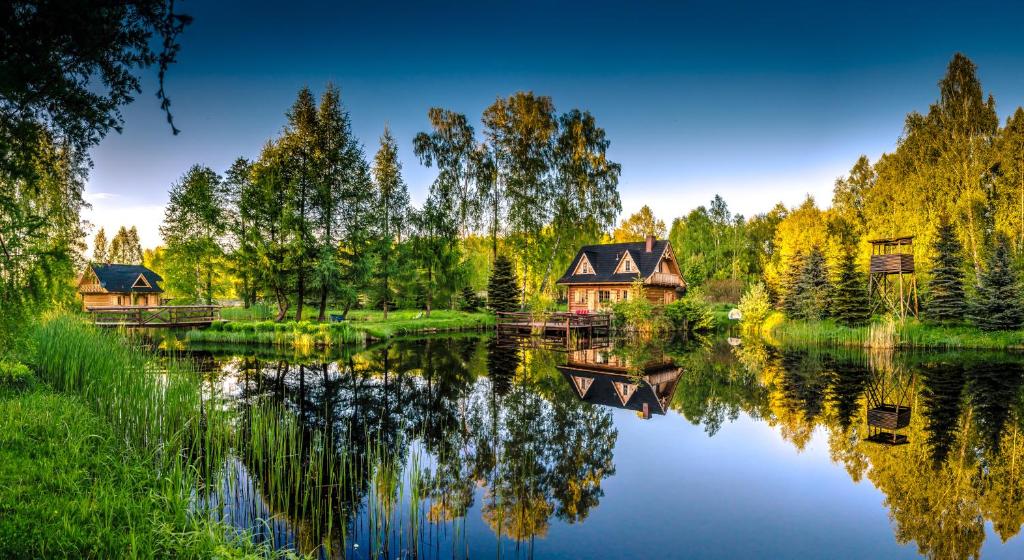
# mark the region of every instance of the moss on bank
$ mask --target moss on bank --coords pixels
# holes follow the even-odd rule
[[[803,346],[946,349],[1024,350],[1024,330],[987,332],[971,326],[952,326],[928,324],[912,319],[901,322],[885,319],[878,320],[866,326],[858,327],[847,327],[829,320],[815,321],[789,320],[779,313],[774,313],[760,328],[760,333],[769,340],[782,345]]]

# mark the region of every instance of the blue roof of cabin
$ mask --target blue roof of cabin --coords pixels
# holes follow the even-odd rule
[[[599,283],[630,283],[638,277],[638,272],[622,273],[614,273],[625,252],[629,252],[638,269],[639,275],[645,278],[653,273],[666,247],[670,243],[666,240],[655,240],[651,252],[646,251],[646,241],[583,246],[573,260],[563,276],[556,282],[560,284]],[[573,274],[585,254],[594,271],[594,274]]]
[[[92,264],[91,267],[96,275],[101,286],[110,293],[162,293],[163,289],[159,287],[158,283],[163,281],[162,277],[144,266],[138,265],[110,264]],[[152,287],[133,287],[141,274]]]

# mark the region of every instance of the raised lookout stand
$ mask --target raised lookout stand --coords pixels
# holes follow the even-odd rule
[[[869,241],[872,247],[869,272],[868,291],[872,314],[883,309],[896,313],[900,317],[904,318],[910,315],[917,317],[919,311],[918,294],[913,252],[913,236],[874,239]]]

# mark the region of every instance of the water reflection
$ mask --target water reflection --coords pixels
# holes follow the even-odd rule
[[[1015,354],[917,353],[781,350],[758,343],[605,343],[568,350],[486,337],[446,337],[392,343],[328,356],[283,358],[236,349],[193,350],[191,357],[209,374],[211,391],[227,397],[243,419],[258,403],[274,402],[296,419],[304,433],[300,455],[328,448],[359,467],[344,472],[344,488],[314,515],[295,507],[296,497],[268,478],[270,470],[249,458],[230,465],[225,503],[218,503],[225,519],[279,546],[323,553],[327,541],[333,556],[388,556],[465,557],[486,554],[574,557],[628,554],[630,547],[573,541],[571,526],[586,527],[593,513],[602,509],[608,480],[615,476],[617,492],[658,492],[633,467],[651,459],[654,450],[616,454],[622,428],[637,434],[637,416],[660,423],[687,421],[715,439],[734,423],[766,424],[799,454],[819,438],[827,444],[828,457],[856,482],[868,481],[883,494],[894,542],[883,548],[883,556],[899,555],[897,544],[911,544],[919,554],[933,558],[979,557],[989,522],[996,546],[1016,536],[1024,520],[1024,439],[1022,435],[1024,358]],[[677,538],[681,550],[701,533],[680,526]],[[623,519],[638,514],[612,505],[606,514]],[[665,464],[685,477],[693,464]],[[779,503],[780,516],[799,504]],[[559,544],[573,542],[571,555]],[[730,500],[727,484],[720,494]]]

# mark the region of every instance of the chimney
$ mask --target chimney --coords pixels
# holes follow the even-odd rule
[[[653,251],[654,241],[655,243],[655,237],[649,234],[646,238],[645,252],[649,253]]]

